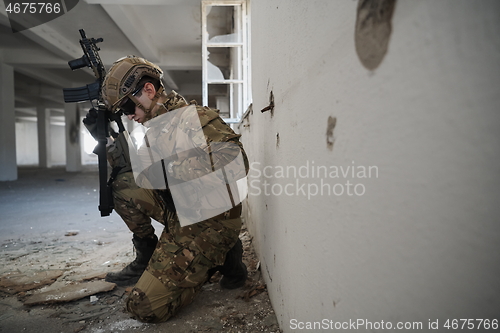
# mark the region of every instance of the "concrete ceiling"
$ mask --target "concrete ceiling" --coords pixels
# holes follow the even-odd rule
[[[33,115],[29,110],[42,103],[55,112],[63,112],[63,99],[62,88],[83,86],[95,80],[91,69],[71,70],[66,62],[84,55],[78,42],[80,38],[79,29],[85,29],[87,37],[101,37],[105,40],[99,44],[101,57],[107,69],[117,59],[130,54],[138,55],[158,64],[165,72],[164,82],[167,89],[174,89],[189,99],[201,100],[201,0],[141,0],[139,5],[137,0],[80,0],[74,8],[62,16],[41,25],[16,33],[12,33],[4,5],[0,5],[0,61],[14,67],[15,73],[16,114],[19,120]]]

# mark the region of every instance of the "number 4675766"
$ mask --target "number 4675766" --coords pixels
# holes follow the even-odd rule
[[[49,14],[54,13],[58,14],[61,10],[61,4],[57,3],[51,4],[53,3],[9,3],[6,10],[9,14],[14,13],[14,14],[25,13],[29,13],[33,14],[37,13],[39,14],[44,13]]]
[[[451,329],[481,329],[479,328],[488,329],[498,329],[499,325],[498,324],[498,319],[492,319],[494,320],[486,319],[451,319],[453,320],[448,319],[443,326],[444,328]]]

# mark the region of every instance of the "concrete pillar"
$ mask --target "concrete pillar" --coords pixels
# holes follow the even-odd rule
[[[66,159],[66,171],[71,172],[77,172],[82,170],[82,161],[81,156],[82,144],[80,138],[80,126],[81,122],[79,113],[79,109],[76,103],[64,103],[65,111],[65,115]]]
[[[50,114],[50,110],[43,105],[37,105],[37,118],[38,140],[39,166],[45,168],[50,168],[52,165],[51,155],[51,151]]]
[[[14,72],[13,67],[0,63],[0,117],[1,115],[0,127],[0,181],[16,180],[18,176],[17,171],[16,149],[15,130],[15,107],[14,84]]]

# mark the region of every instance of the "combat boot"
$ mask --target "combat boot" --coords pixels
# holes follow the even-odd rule
[[[218,266],[220,272],[223,276],[219,282],[221,287],[227,289],[233,289],[238,288],[244,286],[246,280],[248,275],[247,269],[246,265],[242,261],[243,247],[240,239],[238,239],[236,243],[228,252],[223,266]]]
[[[135,284],[139,279],[146,268],[151,257],[156,247],[158,240],[157,236],[155,235],[151,238],[140,238],[134,235],[132,241],[134,245],[136,253],[136,259],[119,272],[111,272],[106,275],[105,281],[116,283],[118,285],[123,286]]]

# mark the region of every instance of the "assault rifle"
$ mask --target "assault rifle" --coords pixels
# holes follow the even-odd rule
[[[88,67],[92,69],[96,78],[96,82],[77,88],[64,88],[64,101],[67,103],[87,101],[91,102],[94,112],[97,112],[97,120],[95,124],[95,137],[98,143],[94,151],[98,156],[100,190],[99,209],[102,216],[109,216],[113,209],[113,199],[111,193],[111,187],[107,181],[108,175],[106,149],[107,138],[109,137],[109,123],[112,116],[111,112],[106,110],[106,108],[102,102],[100,94],[101,88],[106,72],[105,68],[98,53],[99,49],[96,44],[103,41],[102,37],[101,39],[87,38],[84,29],[79,29],[81,37],[79,42],[83,50],[84,54],[81,58],[75,59],[68,62],[69,67],[73,70]],[[124,129],[119,116],[112,120],[117,120],[120,130]]]

